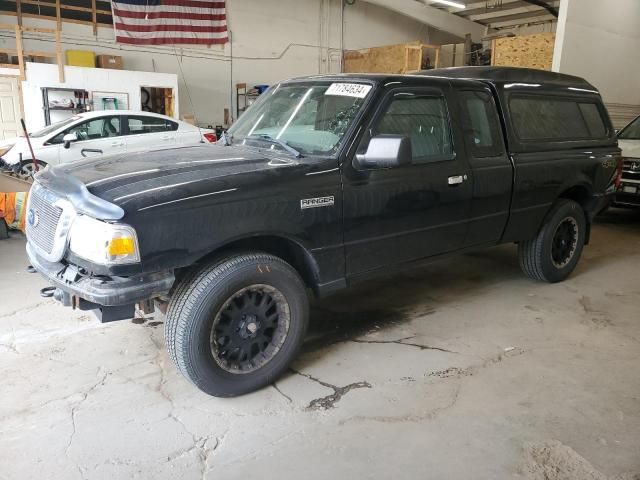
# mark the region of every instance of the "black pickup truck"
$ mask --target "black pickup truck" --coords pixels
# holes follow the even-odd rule
[[[517,243],[522,271],[535,280],[557,282],[571,274],[589,237],[592,218],[609,203],[622,169],[615,133],[597,90],[581,78],[524,69],[472,67],[429,71],[416,75],[341,75],[300,78],[275,85],[240,117],[217,144],[108,157],[52,168],[36,175],[27,210],[27,253],[33,266],[53,284],[42,292],[74,308],[95,310],[102,321],[133,318],[136,305],[146,313],[156,306],[166,313],[165,336],[168,350],[178,369],[201,390],[220,397],[246,393],[273,382],[294,359],[303,341],[308,321],[308,289],[321,297],[360,280],[423,260],[507,242]]]

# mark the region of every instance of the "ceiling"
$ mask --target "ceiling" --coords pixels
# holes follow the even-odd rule
[[[456,0],[457,2],[467,4],[465,9],[447,6],[436,3],[431,0],[421,0],[427,5],[441,9],[494,29],[511,28],[522,25],[548,23],[557,19],[547,10],[541,6],[534,5],[524,0]],[[547,0],[544,2],[553,7],[559,8],[560,0]]]

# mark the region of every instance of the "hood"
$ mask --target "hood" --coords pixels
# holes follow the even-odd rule
[[[30,152],[25,137],[17,137],[0,141],[0,150],[11,147],[9,151],[2,156],[4,161],[9,164],[14,164],[19,162],[21,157],[27,159],[31,158]],[[34,148],[40,143],[33,140],[32,138],[32,144]]]
[[[269,182],[286,170],[300,168],[300,163],[285,155],[273,156],[271,152],[264,154],[251,149],[202,144],[200,145],[97,158],[93,160],[84,160],[54,167],[55,175],[63,174],[73,177],[76,182],[84,184],[89,193],[122,208],[125,212],[196,197],[234,191],[251,184]]]
[[[631,140],[619,139],[618,142],[620,148],[621,148],[623,157],[636,158],[640,158],[640,140]]]

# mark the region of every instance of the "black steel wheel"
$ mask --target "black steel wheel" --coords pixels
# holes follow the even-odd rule
[[[223,370],[235,373],[247,373],[257,370],[270,361],[278,352],[282,346],[288,333],[290,324],[290,308],[283,294],[274,287],[262,283],[243,288],[231,296],[222,306],[214,319],[211,334],[211,347],[213,358]]]
[[[235,396],[250,392],[272,383],[284,372],[296,356],[303,342],[308,322],[308,301],[305,285],[295,269],[278,257],[263,253],[249,253],[231,256],[195,271],[183,279],[170,300],[165,323],[165,339],[170,356],[180,372],[200,389],[208,394],[222,397]]]
[[[561,199],[551,209],[536,236],[532,239],[519,243],[518,251],[521,269],[529,276],[534,279],[549,282],[557,282],[565,279],[575,268],[579,260],[586,238],[587,221],[583,209],[577,202],[567,199]]]

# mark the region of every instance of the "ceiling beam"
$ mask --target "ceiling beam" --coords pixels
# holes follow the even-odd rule
[[[485,26],[440,9],[435,8],[415,0],[364,0],[365,2],[383,7],[387,9],[406,16],[434,28],[451,34],[463,39],[466,34],[470,34],[473,41],[479,42],[485,33]]]
[[[551,22],[557,19],[550,14],[545,12],[539,16],[533,17],[529,16],[525,18],[517,18],[508,20],[500,19],[497,21],[491,23],[491,28],[497,29],[514,27],[522,25],[531,24]]]
[[[541,7],[545,9],[556,18],[558,18],[559,13],[558,8],[556,8],[548,4],[546,1],[542,0],[524,0],[528,3]]]
[[[528,5],[525,0],[509,0],[507,1],[503,0],[502,6],[495,8],[486,8],[486,2],[476,3],[466,3],[466,9],[458,11],[455,13],[460,16],[468,17],[472,15],[495,12],[499,12]]]
[[[523,18],[527,15],[532,16],[537,16],[546,13],[540,7],[529,5],[530,6],[519,7],[506,10],[492,11],[470,16],[470,20],[487,24],[493,23],[495,21],[500,21],[500,19],[509,17],[520,14],[526,14],[519,18]],[[553,2],[553,6],[559,6],[560,1]]]

